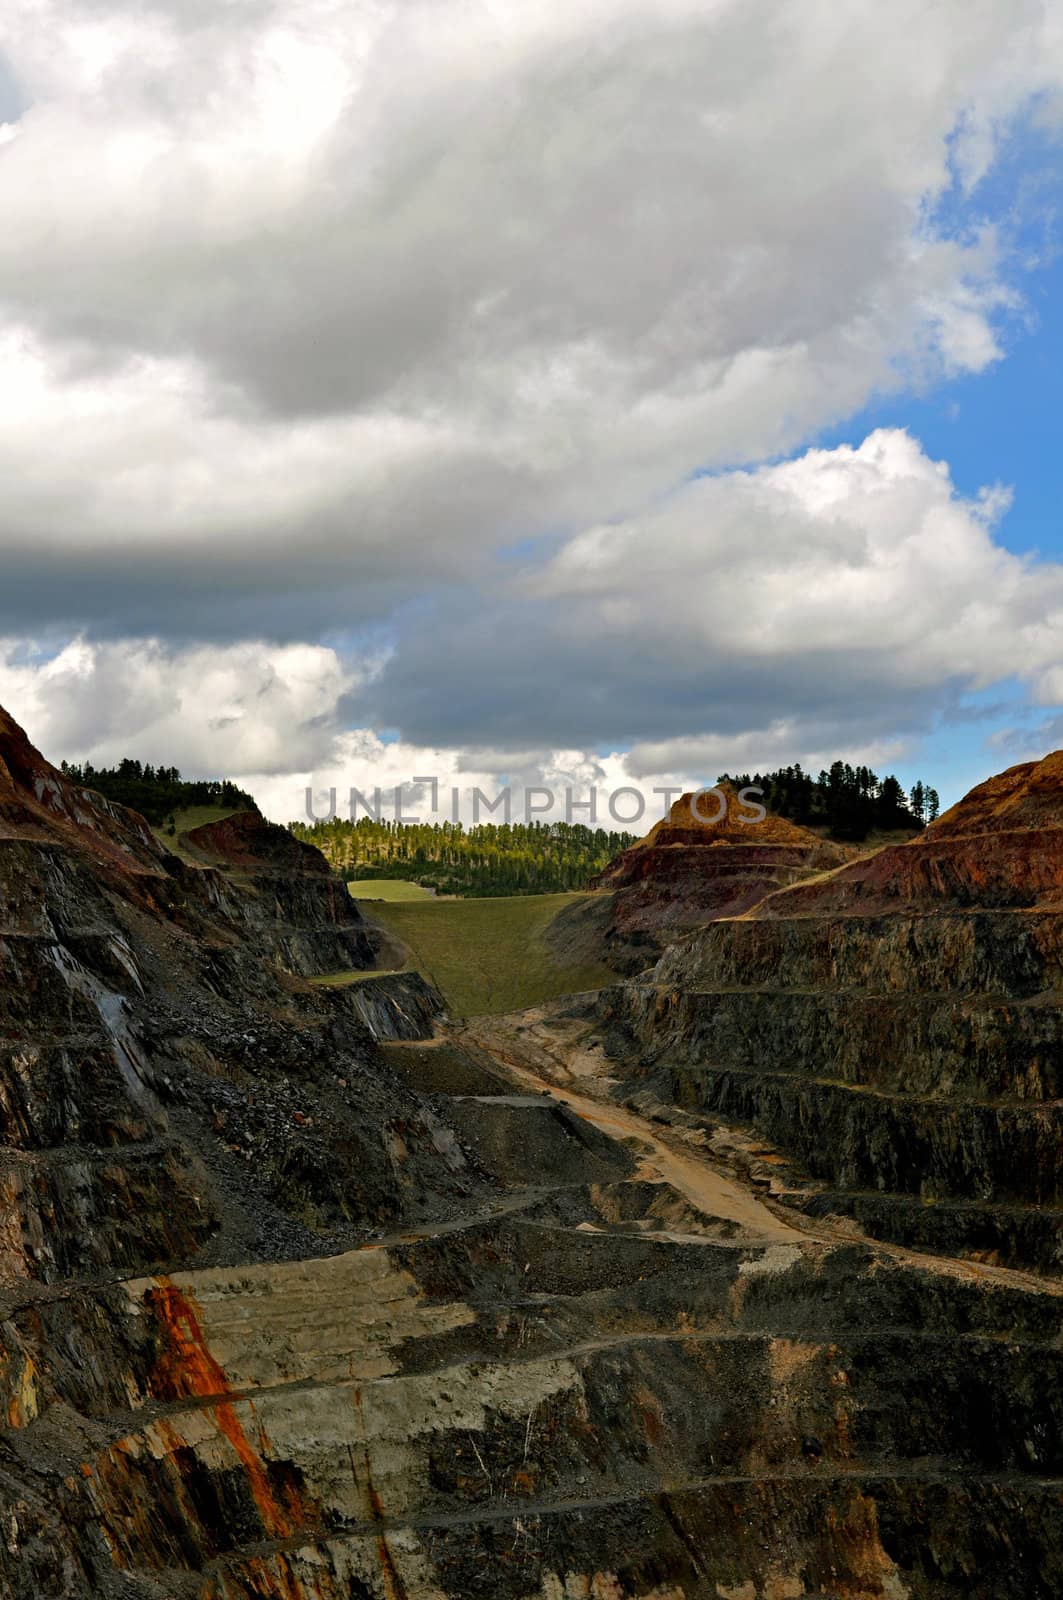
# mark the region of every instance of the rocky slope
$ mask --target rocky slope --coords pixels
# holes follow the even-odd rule
[[[620,854],[592,884],[593,897],[566,908],[556,920],[548,939],[556,949],[605,961],[618,972],[633,974],[651,965],[679,934],[719,917],[732,917],[751,907],[771,891],[847,862],[853,852],[773,814],[764,815],[742,801],[731,785],[722,785],[716,794],[683,795],[640,842]]]
[[[167,857],[138,819],[66,786],[8,723],[0,731],[0,1013],[3,1228],[0,1262],[0,1595],[17,1600],[262,1600],[1053,1600],[1063,1589],[1063,1293],[1015,1272],[889,1250],[760,1197],[715,1155],[696,1113],[616,1104],[647,1088],[610,1082],[600,1044],[578,1047],[579,1019],[544,1052],[528,1021],[431,1039],[433,995],[413,979],[364,979],[343,990],[316,990],[262,948],[243,902],[262,891],[255,866],[197,869]]]
[[[255,812],[244,812],[186,832],[182,837],[183,851],[200,864],[220,869],[242,892],[233,899],[231,912],[243,934],[287,969],[308,977],[352,967],[365,968],[374,964],[374,943],[343,882],[333,877],[321,853]]]
[[[371,979],[348,990],[315,990],[293,971],[369,965],[373,955],[357,909],[317,861],[299,874],[280,872],[275,855],[242,858],[239,872],[193,867],[166,852],[140,817],[64,781],[5,716],[0,723],[0,1111],[5,1149],[0,1170],[6,1200],[2,1250],[11,1276],[50,1283],[74,1266],[123,1267],[186,1256],[231,1235],[245,1246],[276,1227],[279,1237],[308,1241],[316,1228],[400,1215],[403,1195],[390,1156],[375,1144],[379,1126],[395,1115],[417,1115],[417,1107],[400,1085],[381,1091],[373,1067],[374,1037],[422,1032],[439,1001],[419,979]],[[234,1165],[254,1193],[249,1205],[230,1211],[225,1204]],[[435,1129],[419,1131],[435,1179]],[[327,1170],[321,1154],[331,1146],[352,1158]],[[159,1204],[161,1172],[172,1203]]]
[[[877,1234],[931,1248],[1063,1270],[1063,755],[1018,767],[979,787],[917,839],[766,898],[742,917],[713,924],[672,947],[647,980],[610,992],[601,1007],[613,1046],[639,1073],[668,1079],[667,1098],[758,1128],[821,1182],[808,1207],[852,1216]]]

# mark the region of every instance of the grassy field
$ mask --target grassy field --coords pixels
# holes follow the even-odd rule
[[[328,988],[345,988],[404,969],[380,969],[374,968],[366,971],[358,970],[348,970],[310,977],[308,981],[317,987]]]
[[[422,902],[436,899],[431,891],[419,884],[400,879],[366,879],[349,881],[348,890],[355,899],[366,901],[374,900],[392,903],[413,902]]]
[[[562,965],[543,943],[542,932],[561,907],[582,896],[573,893],[381,904],[370,913],[411,950],[411,965],[425,974],[444,994],[453,1015],[463,1017],[517,1010],[562,995],[615,982],[617,977],[602,965]]]

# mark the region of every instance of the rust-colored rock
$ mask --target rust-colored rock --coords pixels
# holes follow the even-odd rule
[[[42,756],[10,716],[0,707],[0,839],[28,838],[74,849],[79,855],[93,858],[97,871],[132,894],[135,874],[160,872],[165,853],[142,817],[88,789],[70,782]]]
[[[1063,754],[1011,769],[979,786],[919,837],[769,895],[734,919],[715,922],[675,943],[645,981],[610,992],[601,1003],[617,1049],[669,1064],[671,1094],[730,1121],[755,1125],[821,1182],[807,1202],[814,1212],[846,1214],[882,1236],[945,1252],[1063,1272]]]
[[[547,936],[557,948],[606,959],[617,971],[632,973],[647,967],[680,932],[720,918],[737,915],[758,903],[770,892],[850,861],[853,852],[809,830],[742,800],[730,784],[715,791],[683,795],[641,841],[617,856],[592,884],[596,898],[563,909]]]
[[[781,850],[792,853],[792,859],[816,871],[840,865],[850,859],[850,851],[757,805],[752,795],[745,802],[729,783],[714,790],[685,794],[671,806],[668,817],[657,822],[645,837],[614,859],[595,881],[595,887],[619,888],[655,877],[659,873],[675,878],[678,872],[667,864],[674,858],[682,869],[695,875],[700,867],[720,856],[739,866],[748,851]]]
[[[969,794],[931,825],[926,834],[929,839],[963,836],[975,836],[1014,830],[1033,830],[1063,826],[1063,751],[1057,751],[1038,761],[1017,765],[975,787]]]
[[[330,869],[323,855],[314,847],[298,839],[287,829],[269,822],[256,812],[248,810],[188,831],[182,837],[183,845],[193,854],[214,865],[251,871],[278,871],[289,874],[328,874]]]
[[[1063,908],[1063,752],[1056,752],[1039,762],[1020,765],[980,785],[912,841],[871,854],[821,882],[797,886],[758,905],[757,917],[787,917],[797,915],[870,914],[876,911],[959,908],[1008,909]]]

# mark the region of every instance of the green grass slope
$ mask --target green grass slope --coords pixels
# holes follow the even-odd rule
[[[560,908],[586,897],[578,893],[383,903],[372,908],[371,916],[411,950],[411,964],[438,986],[454,1016],[467,1017],[518,1010],[565,994],[615,983],[617,977],[601,964],[565,964],[547,948],[541,935]]]
[[[435,899],[433,891],[419,884],[408,880],[380,878],[348,881],[348,889],[353,898],[360,901],[384,901],[393,903],[430,901]]]

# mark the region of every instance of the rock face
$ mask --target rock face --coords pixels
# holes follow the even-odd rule
[[[738,916],[772,891],[850,861],[852,852],[808,830],[742,801],[731,785],[724,784],[717,792],[683,796],[641,841],[618,856],[591,885],[596,897],[564,909],[549,934],[550,943],[564,950],[579,949],[606,961],[617,971],[632,974],[649,966],[680,933],[720,917]]]
[[[0,1216],[0,1595],[5,1600],[927,1600],[1057,1600],[1063,1589],[1063,1293],[1028,1277],[887,1250],[760,1199],[708,1160],[704,1118],[659,1104],[653,1119],[568,1089],[543,1094],[545,1068],[512,1037],[427,1038],[439,1002],[419,980],[394,975],[321,990],[281,967],[260,939],[262,882],[326,882],[316,869],[192,867],[166,855],[140,820],[66,785],[8,724],[0,724]],[[555,1074],[586,1086],[590,1067],[566,1045]],[[649,1025],[637,1001],[624,1026]]]
[[[199,869],[165,851],[142,818],[68,781],[44,760],[5,712],[0,712],[0,1317],[0,1388],[7,1433],[0,1446],[0,1595],[176,1594],[168,1585],[129,1588],[120,1578],[119,1546],[84,1530],[97,1511],[89,1461],[100,1441],[94,1404],[128,1404],[133,1391],[109,1352],[129,1331],[106,1326],[115,1309],[100,1287],[130,1273],[162,1274],[191,1263],[276,1261],[349,1248],[372,1232],[457,1208],[484,1180],[428,1103],[384,1063],[380,1039],[424,1036],[440,1008],[439,998],[417,975],[372,977],[341,989],[314,989],[295,973],[368,964],[373,954],[356,908],[317,855],[253,816],[203,831],[197,846],[217,864]],[[187,1341],[168,1368],[174,1391],[193,1392],[207,1370]],[[171,1555],[164,1511],[149,1566],[167,1566]],[[57,1486],[76,1455],[75,1494],[58,1514]],[[164,1309],[176,1304],[157,1276],[149,1301]],[[222,1411],[219,1440],[237,1436]]]
[[[372,965],[374,948],[361,917],[342,882],[333,877],[322,853],[254,812],[244,812],[192,830],[182,836],[183,849],[199,862],[222,870],[228,882],[237,884],[243,891],[234,902],[233,913],[246,935],[288,970],[307,976]]]
[[[0,724],[0,1114],[5,1150],[0,1169],[6,1202],[2,1252],[11,1276],[50,1283],[74,1266],[106,1268],[184,1257],[231,1231],[246,1243],[271,1229],[306,1240],[315,1228],[400,1216],[405,1200],[389,1153],[373,1148],[374,1123],[417,1112],[402,1086],[379,1090],[373,1068],[374,1038],[420,1033],[440,1002],[418,978],[368,980],[349,989],[317,990],[287,974],[298,968],[367,966],[372,949],[350,897],[316,863],[296,877],[245,858],[241,875],[193,867],[165,852],[141,817],[65,782],[5,716]],[[227,1215],[225,1192],[233,1165],[254,1168],[248,1213]],[[327,1170],[321,1152],[331,1147],[353,1159]],[[419,1136],[435,1162],[434,1129],[425,1124]]]
[[[980,786],[916,840],[859,861],[832,875],[771,895],[742,917],[713,924],[672,947],[647,980],[609,993],[601,1005],[617,1049],[670,1074],[670,1097],[760,1130],[821,1182],[808,1207],[854,1217],[871,1232],[922,1247],[1063,1271],[1063,754],[1018,767]]]
[[[297,838],[286,829],[265,820],[258,812],[247,810],[191,830],[183,836],[183,842],[194,854],[207,862],[232,869],[242,868],[255,873],[273,871],[291,876],[328,875],[330,868],[321,852]]]

